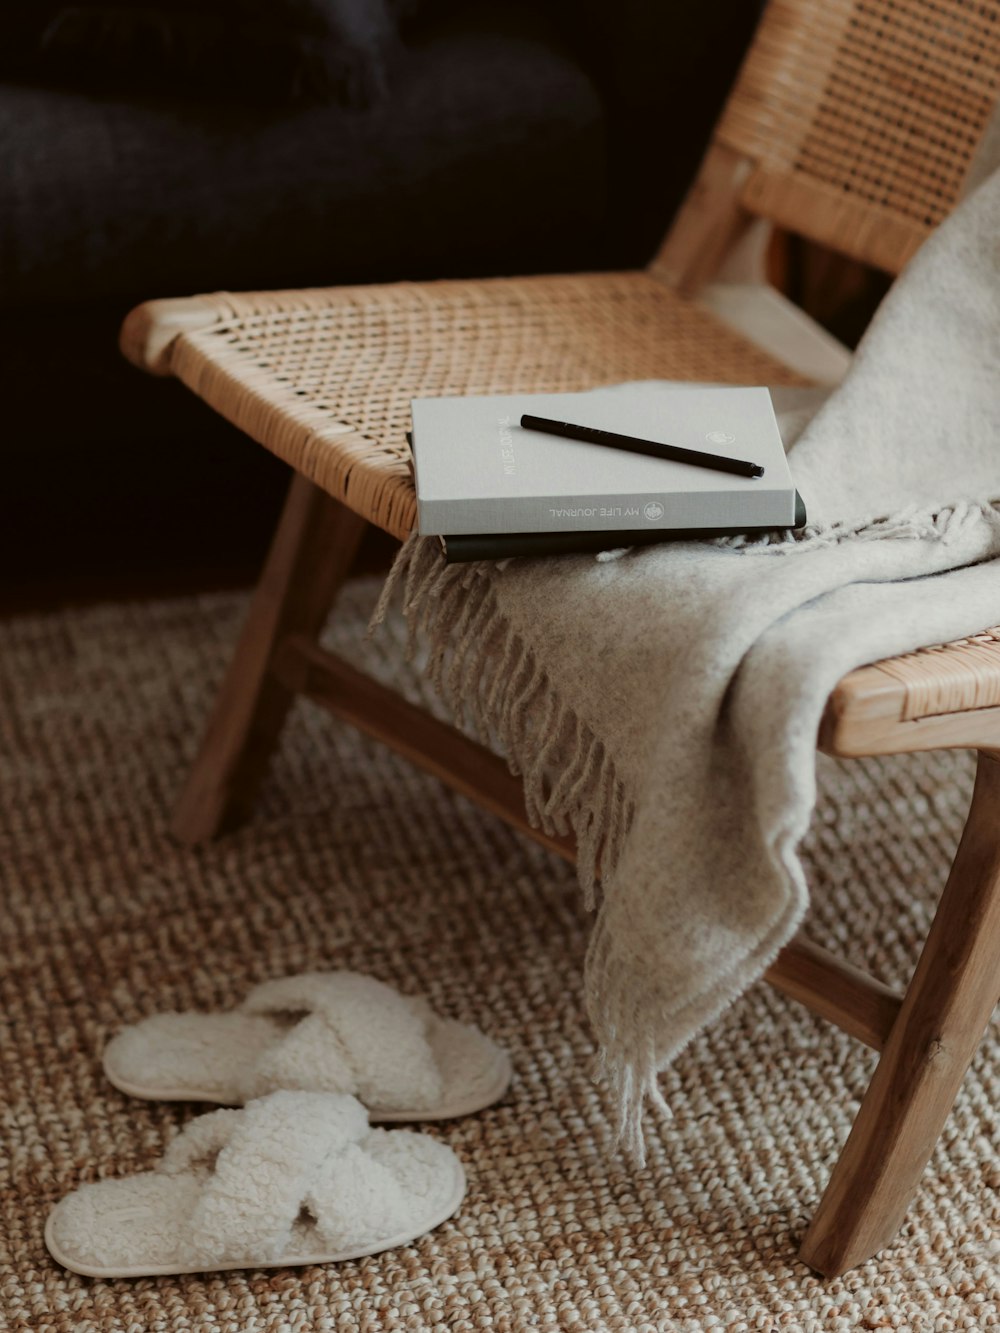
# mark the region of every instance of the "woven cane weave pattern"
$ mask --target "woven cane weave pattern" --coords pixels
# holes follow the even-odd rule
[[[447,282],[198,298],[214,306],[217,322],[175,340],[170,369],[217,410],[307,476],[388,531],[405,537],[415,522],[415,500],[405,439],[412,396],[577,390],[623,380],[656,378],[754,383],[801,383],[800,377],[720,323],[715,317],[642,273],[625,273],[467,282]]]
[[[580,1000],[587,923],[571,871],[394,756],[303,704],[294,710],[252,825],[195,853],[172,843],[164,823],[247,605],[230,595],[24,618],[0,625],[0,873],[0,1327],[7,1333],[304,1333],[581,1333],[848,1333],[881,1327],[920,1333],[1000,1329],[1000,1165],[997,1160],[1000,1044],[995,1024],[982,1046],[896,1244],[838,1280],[817,1279],[793,1255],[872,1068],[873,1054],[761,984],[686,1050],[662,1079],[674,1120],[651,1122],[649,1165],[636,1172],[607,1152],[611,1101],[588,1077],[592,1046]],[[111,1282],[87,1280],[60,1271],[43,1250],[42,1222],[53,1201],[82,1181],[147,1169],[198,1108],[133,1101],[111,1089],[100,1073],[101,1045],[120,1025],[162,1008],[225,1007],[267,976],[330,966],[354,967],[429,998],[442,1013],[481,1024],[512,1051],[516,1081],[504,1102],[478,1115],[427,1128],[462,1155],[470,1192],[456,1218],[421,1240],[381,1256],[336,1266]],[[896,986],[908,976],[964,819],[972,771],[967,755],[945,753],[839,765],[821,760],[819,807],[805,849],[814,905],[809,933]],[[336,649],[418,697],[423,684],[403,671],[399,624],[368,645],[362,635],[375,587],[350,586],[332,633]]]
[[[931,228],[944,219],[955,201],[982,130],[1000,92],[1000,6],[993,6],[993,49],[987,47],[981,21],[976,23],[972,6],[913,3],[890,45],[879,38],[897,18],[900,5],[892,0],[865,0],[858,4],[832,66],[829,82],[794,161],[794,168]]]
[[[988,0],[836,0],[822,4],[775,0],[719,127],[718,139],[750,155],[760,168],[747,187],[747,202],[755,209],[811,236],[897,270],[927,231],[940,222],[955,204],[980,136],[1000,94],[1000,3]]]
[[[878,663],[879,670],[901,683],[904,688],[902,720],[909,720],[955,712],[1000,706],[1000,627],[994,627],[977,635],[942,645],[936,645]]]

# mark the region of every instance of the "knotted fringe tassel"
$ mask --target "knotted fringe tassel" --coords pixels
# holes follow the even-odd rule
[[[998,521],[997,501],[961,501],[936,510],[911,507],[903,509],[892,515],[870,516],[860,520],[823,525],[809,524],[799,530],[777,530],[757,536],[736,536],[719,539],[719,544],[730,548],[770,554],[784,555],[805,550],[833,546],[849,540],[867,541],[884,540],[945,540],[969,522],[984,519],[992,525]]]
[[[411,536],[402,548],[382,590],[368,632],[380,625],[395,594],[402,588],[402,609],[407,622],[407,650],[411,660],[426,650],[426,674],[455,717],[503,752],[512,771],[523,776],[526,809],[531,823],[551,833],[573,830],[577,841],[577,871],[586,907],[593,910],[598,901],[598,878],[609,879],[620,859],[635,809],[603,744],[560,696],[530,650],[500,610],[495,593],[494,567],[486,565],[447,566],[435,541]],[[588,965],[587,989],[592,1017],[603,1041],[602,1066],[618,1100],[620,1137],[641,1161],[643,1157],[641,1120],[644,1096],[662,1104],[656,1085],[656,1060],[652,1035],[642,1033],[641,1011],[629,1005],[608,953],[600,912]]]
[[[589,944],[585,967],[585,995],[587,1007],[600,1046],[594,1074],[611,1089],[618,1109],[618,1143],[642,1166],[645,1162],[645,1148],[642,1127],[644,1110],[650,1102],[666,1119],[673,1115],[660,1090],[657,1074],[678,1050],[665,1050],[657,1041],[659,1026],[657,1017],[662,1011],[662,996],[653,993],[643,994],[641,978],[620,954],[602,916],[599,912]]]

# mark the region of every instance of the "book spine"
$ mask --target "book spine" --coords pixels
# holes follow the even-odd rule
[[[667,532],[648,529],[608,531],[581,531],[558,533],[474,534],[448,535],[440,538],[447,564],[483,560],[496,560],[525,556],[544,556],[594,553],[606,550],[684,540],[709,540],[723,536],[757,534],[774,531],[773,527],[749,528],[745,526],[728,529],[680,529]],[[806,524],[806,511],[800,496],[796,493],[795,528]]]
[[[793,499],[789,491],[760,489],[731,492],[710,491],[663,495],[615,496],[597,500],[593,497],[496,499],[419,501],[419,531],[424,535],[544,534],[605,531],[610,533],[645,530],[656,532],[715,528],[718,532],[791,526]]]

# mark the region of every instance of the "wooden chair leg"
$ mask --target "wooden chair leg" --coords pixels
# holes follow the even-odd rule
[[[943,896],[902,1006],[844,1148],[799,1252],[804,1261],[827,1276],[837,1275],[869,1258],[891,1241],[901,1223],[1000,994],[1000,753],[981,752],[969,817]]]
[[[208,839],[246,819],[294,696],[277,678],[270,669],[281,643],[291,634],[318,636],[340,586],[348,574],[361,537],[369,524],[302,476],[296,474],[232,661],[212,711],[200,749],[174,812],[170,830],[181,841],[192,843]]]

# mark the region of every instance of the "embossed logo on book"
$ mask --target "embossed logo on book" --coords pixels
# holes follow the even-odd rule
[[[715,430],[707,433],[705,437],[708,442],[719,444],[725,444],[734,443],[736,439],[735,435],[724,430]]]
[[[643,508],[643,515],[646,520],[650,522],[655,522],[661,520],[665,512],[664,507],[659,501],[650,501],[645,504]]]

